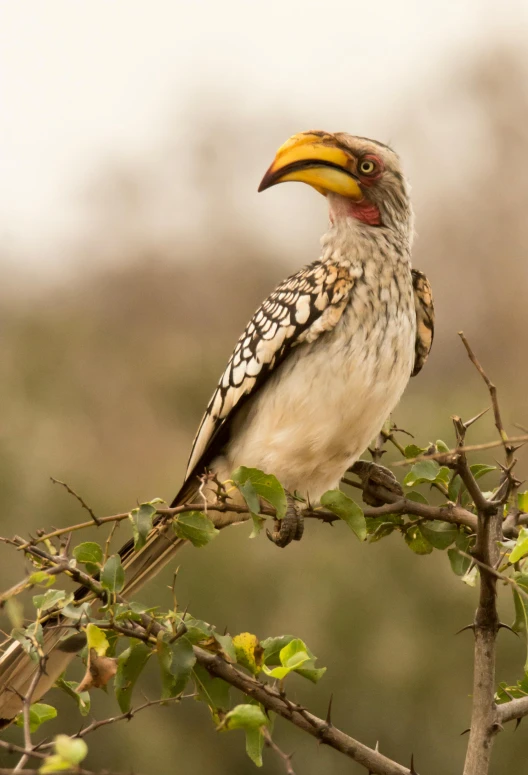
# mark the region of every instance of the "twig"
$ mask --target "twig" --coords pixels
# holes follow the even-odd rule
[[[32,698],[38,683],[44,671],[44,660],[40,657],[37,669],[32,678],[27,691],[23,699],[23,720],[24,742],[25,753],[21,757],[17,764],[13,769],[13,773],[20,772],[32,754],[33,748],[31,737],[30,724],[30,711]]]
[[[504,429],[499,406],[496,387],[491,381],[485,372],[473,351],[463,332],[460,330],[459,335],[462,341],[470,359],[481,376],[488,388],[491,398],[495,422],[496,427],[498,431],[506,451],[508,453],[508,447],[511,443]]]
[[[102,525],[100,521],[93,511],[86,503],[81,496],[72,489],[67,483],[50,476],[51,481],[64,487],[70,495],[71,494],[74,498],[76,498],[83,508],[88,511],[93,521],[97,526]]]
[[[520,719],[528,715],[528,696],[520,698],[514,699],[498,706],[497,711],[499,723],[503,724],[516,719]]]
[[[262,731],[266,746],[273,750],[279,757],[283,761],[287,775],[295,775],[295,773],[291,763],[292,754],[285,754],[280,748],[273,740],[269,731],[265,726]]]
[[[398,467],[411,465],[417,462],[431,460],[442,461],[446,459],[455,457],[460,453],[461,449],[456,447],[446,452],[442,452],[418,456],[401,461],[387,462],[385,465],[392,467]],[[466,453],[470,452],[483,451],[504,446],[504,442],[500,441],[488,442],[480,444],[463,446]],[[528,435],[521,435],[523,436],[511,437],[508,440],[508,444],[514,445],[528,442]]]

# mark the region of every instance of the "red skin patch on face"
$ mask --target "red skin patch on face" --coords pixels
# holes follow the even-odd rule
[[[379,210],[377,206],[365,199],[359,202],[352,202],[350,208],[351,214],[358,220],[369,225],[376,226],[381,225],[381,218]]]
[[[333,194],[328,194],[330,220],[333,225],[339,217],[352,217],[368,225],[375,226],[381,225],[381,219],[380,212],[377,206],[366,198],[358,202],[346,197]]]

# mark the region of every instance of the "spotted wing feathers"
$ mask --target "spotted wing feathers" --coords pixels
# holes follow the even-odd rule
[[[425,275],[419,271],[413,268],[412,275],[416,316],[416,327],[415,360],[412,376],[416,376],[421,370],[428,357],[433,342],[434,332],[434,307],[431,286]]]
[[[270,295],[256,311],[238,342],[203,417],[193,445],[187,471],[188,478],[200,462],[208,463],[203,459],[214,437],[231,413],[240,402],[256,392],[270,374],[284,359],[293,348],[303,342],[311,342],[336,325],[347,303],[354,280],[349,271],[342,266],[326,261],[317,261],[288,278]]]

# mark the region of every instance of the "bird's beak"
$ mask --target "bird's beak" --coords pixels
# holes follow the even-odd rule
[[[258,191],[262,191],[278,183],[289,181],[299,181],[309,184],[325,196],[330,191],[358,201],[364,198],[357,177],[350,171],[353,167],[353,157],[342,148],[338,146],[331,135],[306,132],[292,136],[277,152],[276,157],[261,181]]]

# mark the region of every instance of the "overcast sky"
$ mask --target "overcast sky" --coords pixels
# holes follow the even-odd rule
[[[51,245],[75,227],[79,200],[74,194],[108,158],[119,157],[138,158],[155,148],[175,110],[185,112],[198,90],[240,106],[240,110],[274,111],[281,105],[288,106],[300,122],[296,130],[315,127],[365,132],[354,123],[356,116],[387,115],[386,139],[391,134],[390,123],[403,93],[419,82],[424,95],[428,84],[473,46],[503,35],[520,35],[528,29],[528,3],[522,0],[407,0],[345,1],[331,0],[115,0],[0,0],[0,238],[4,245]]]

